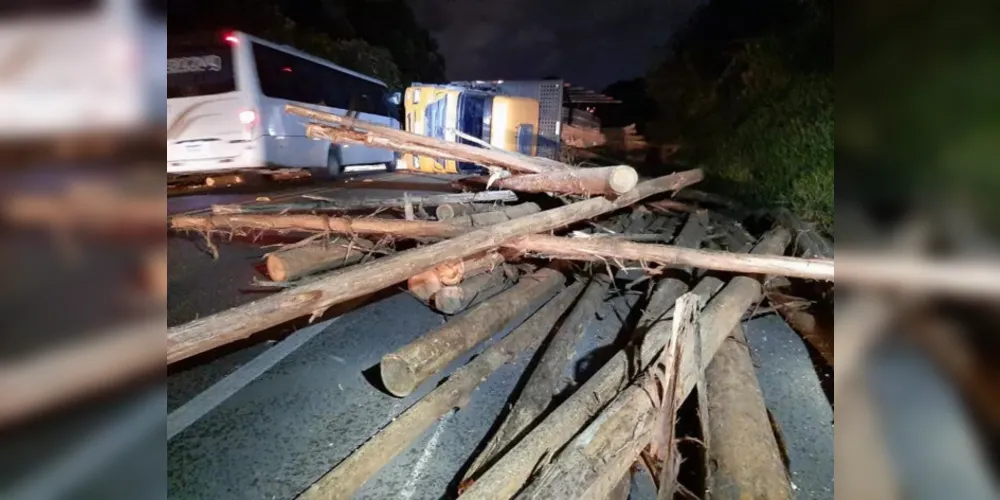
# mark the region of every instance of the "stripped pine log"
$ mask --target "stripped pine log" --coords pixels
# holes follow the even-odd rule
[[[318,242],[292,248],[279,250],[269,254],[265,260],[268,273],[272,280],[280,282],[294,280],[313,273],[337,268],[358,262],[367,255],[375,247],[370,241],[358,238],[351,240],[336,240],[332,242]]]
[[[444,224],[460,227],[484,227],[496,224],[539,212],[542,210],[536,203],[530,202],[514,205],[506,206],[498,210],[479,213],[474,213],[445,220]]]
[[[306,135],[310,137],[327,138],[338,143],[364,144],[400,152],[445,159],[472,162],[487,166],[496,166],[519,172],[530,173],[540,173],[564,168],[569,169],[574,168],[563,164],[559,167],[551,163],[537,161],[532,157],[507,151],[481,148],[469,145],[422,136],[404,131],[380,126],[346,117],[318,111],[289,103],[285,108],[288,113],[340,126],[334,127],[312,124],[307,126]]]
[[[650,262],[691,266],[704,269],[756,274],[764,274],[820,280],[834,281],[834,261],[830,259],[806,259],[773,255],[751,255],[701,249],[697,250],[671,246],[636,243],[610,238],[569,238],[536,234],[522,237],[504,245],[512,249],[558,259],[587,261],[600,260]]]
[[[634,188],[638,181],[638,174],[631,166],[623,166],[584,168],[552,172],[541,174],[518,175],[495,180],[492,184],[500,188],[521,192],[571,194],[587,196],[600,195],[620,195]],[[468,179],[468,180],[485,184],[488,178]]]
[[[464,280],[491,271],[505,261],[504,257],[501,253],[494,251],[489,251],[479,255],[460,260],[443,263],[429,270],[410,277],[407,282],[409,291],[415,296],[424,302],[429,302],[437,291],[446,286],[454,286],[459,284]]]
[[[788,475],[767,412],[742,327],[737,325],[707,366],[705,373],[707,389],[709,433],[712,445],[708,450],[710,460],[713,465],[709,488],[715,500],[740,500],[745,498],[792,499],[792,493]]]
[[[272,231],[324,232],[342,234],[362,234],[385,235],[412,238],[446,238],[459,235],[468,230],[451,225],[430,221],[387,219],[371,217],[331,217],[320,215],[216,215],[200,216],[188,215],[176,216],[170,219],[171,228],[178,230],[191,230],[206,233],[214,231],[224,231],[237,233],[251,230]]]
[[[520,280],[518,284],[505,292],[480,303],[462,315],[450,320],[443,326],[424,335],[403,347],[382,357],[380,364],[381,379],[391,394],[402,397],[408,395],[421,384],[471,348],[484,341],[515,319],[538,306],[539,301],[549,299],[566,282],[562,272],[549,268],[544,268]]]
[[[653,323],[640,341],[637,360],[623,350],[615,355],[594,375],[479,477],[461,496],[466,500],[505,500],[514,496],[528,480],[539,463],[545,458],[561,448],[628,384],[636,372],[636,367],[645,368],[656,358],[669,339],[672,323],[663,319],[661,315],[648,318],[646,324]],[[717,351],[719,346],[750,305],[760,299],[762,286],[755,278],[736,276],[712,299],[702,313],[703,351],[708,358]],[[682,344],[679,390],[685,395],[691,392],[703,364],[701,358],[688,351],[688,343],[693,347],[693,341]],[[789,243],[790,235],[787,230],[777,229],[770,232],[753,249],[754,253],[782,253]],[[710,276],[702,279],[692,292],[704,300],[713,294],[721,282],[718,278]],[[654,297],[659,303],[665,301],[655,296],[677,291],[669,285],[665,288],[657,287]],[[643,318],[651,316],[648,310]]]
[[[307,202],[238,204],[212,205],[212,214],[231,214],[299,212],[332,212],[372,210],[390,208],[400,209],[404,207],[406,197],[394,198],[365,198],[356,200],[328,198],[315,195],[303,195],[313,201]],[[417,206],[430,207],[452,204],[473,203],[514,202],[518,200],[517,195],[510,190],[498,190],[470,193],[449,193],[437,195],[417,196],[408,196],[412,203]]]
[[[512,332],[459,369],[444,382],[422,398],[377,433],[333,469],[324,475],[297,498],[304,500],[335,500],[351,498],[359,488],[392,459],[407,448],[443,415],[455,408],[465,407],[475,388],[494,371],[506,363],[512,362],[520,353],[536,346],[547,336],[558,320],[578,296],[583,287],[583,283],[576,283],[567,287]]]
[[[689,293],[679,298],[670,338],[659,359],[645,370],[636,381],[630,384],[574,439],[563,449],[551,464],[515,498],[529,500],[605,500],[646,444],[635,437],[652,434],[660,421],[673,428],[677,408],[681,405],[675,385],[682,341],[692,341],[697,333],[697,298]],[[658,500],[672,499],[673,488],[680,457],[670,456],[660,475]],[[590,467],[596,461],[601,461],[603,467]]]
[[[493,203],[445,203],[437,206],[435,212],[435,216],[439,221],[443,221],[457,217],[478,213],[489,212],[501,209],[504,207]],[[485,191],[484,193],[493,192],[491,191]]]
[[[493,296],[507,288],[512,284],[512,280],[508,277],[507,269],[501,266],[491,271],[468,279],[457,285],[446,286],[437,291],[433,297],[434,308],[439,312],[450,315],[454,315],[463,311],[476,301]]]
[[[593,318],[609,289],[612,279],[605,274],[598,274],[591,279],[586,289],[546,346],[538,361],[527,375],[527,381],[501,425],[493,434],[483,450],[468,469],[465,475],[466,479],[473,477],[511,444],[517,441],[544,412],[549,406],[560,385],[567,364],[572,360],[576,345]]]
[[[652,195],[676,190],[700,181],[704,175],[699,169],[677,173],[640,183],[636,188],[612,201],[601,197],[592,198],[466,233],[444,241],[399,253],[332,273],[318,281],[271,295],[267,297],[168,329],[168,363],[172,363],[210,350],[302,316],[319,316],[331,306],[378,291],[406,280],[443,262],[453,261],[498,247],[520,236],[548,231],[623,208]],[[422,221],[397,221],[409,224],[434,224]]]

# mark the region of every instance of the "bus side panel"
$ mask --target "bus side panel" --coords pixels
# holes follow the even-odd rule
[[[491,144],[505,150],[535,156],[538,150],[539,105],[534,99],[503,96],[497,96],[494,100],[493,114],[494,112],[493,126],[491,132]]]

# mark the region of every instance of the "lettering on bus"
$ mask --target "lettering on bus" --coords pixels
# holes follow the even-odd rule
[[[171,74],[194,73],[199,72],[216,71],[214,72],[222,71],[223,62],[221,57],[216,55],[208,55],[204,56],[198,56],[174,58],[167,60],[167,73]]]

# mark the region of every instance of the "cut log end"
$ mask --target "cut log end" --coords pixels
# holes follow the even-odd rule
[[[456,286],[445,286],[435,293],[433,299],[435,309],[445,314],[454,314],[463,309],[466,303],[464,287]]]
[[[383,383],[387,390],[392,394],[398,397],[404,397],[410,394],[416,388],[417,375],[408,363],[392,354],[384,356],[380,364],[380,372]]]
[[[287,270],[282,260],[273,255],[269,255],[266,259],[266,267],[268,274],[273,281],[288,281],[288,275]]]
[[[638,184],[638,175],[634,168],[627,166],[618,166],[612,170],[608,178],[608,183],[611,190],[618,194],[623,194],[633,189]]]

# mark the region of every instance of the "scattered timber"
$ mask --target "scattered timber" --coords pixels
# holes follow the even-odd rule
[[[400,397],[408,395],[421,384],[470,349],[487,339],[519,316],[538,307],[539,301],[549,299],[564,284],[565,278],[562,273],[550,268],[544,268],[530,275],[523,277],[518,284],[501,294],[481,302],[473,308],[449,321],[442,327],[426,334],[396,351],[383,356],[380,365],[380,373],[385,387],[393,394]]]
[[[439,312],[450,315],[458,314],[466,309],[477,300],[488,298],[502,291],[512,283],[505,268],[501,266],[491,271],[468,279],[457,285],[446,286],[437,291],[433,296],[434,308]]]
[[[239,233],[255,230],[270,231],[326,232],[340,234],[360,234],[383,235],[412,238],[447,238],[461,234],[466,230],[449,225],[431,221],[404,220],[369,217],[331,217],[323,215],[212,215],[202,216],[184,215],[171,218],[171,228],[178,230],[189,230],[207,233],[217,231]]]
[[[437,206],[435,212],[435,217],[440,221],[448,220],[456,217],[478,213],[494,211],[502,208],[502,206],[492,203],[445,203]]]
[[[316,242],[292,248],[279,250],[269,254],[266,258],[266,265],[268,273],[272,280],[281,282],[294,280],[318,272],[333,269],[358,262],[368,254],[374,246],[370,241],[364,239],[357,238],[350,240],[344,239],[331,242]]]
[[[711,445],[707,452],[713,466],[709,487],[714,500],[739,500],[745,498],[792,499],[792,493],[789,480],[771,424],[741,326],[737,325],[707,366],[705,373],[708,405],[708,423]]]
[[[833,245],[825,238],[813,227],[807,224],[790,211],[786,209],[782,209],[777,212],[775,216],[778,222],[794,232],[793,243],[799,251],[804,257],[816,258],[830,258],[834,257],[834,252]]]
[[[442,141],[404,131],[376,125],[350,118],[322,112],[296,105],[290,104],[285,107],[286,112],[319,121],[339,125],[335,127],[314,124],[307,125],[306,135],[315,138],[326,138],[338,143],[363,144],[401,152],[444,159],[472,162],[488,166],[496,166],[518,172],[531,173],[540,173],[560,169],[571,169],[570,165],[556,164],[540,161],[536,158],[507,151],[481,148],[461,143]]]
[[[514,205],[506,206],[498,210],[471,214],[452,218],[445,220],[444,224],[460,227],[486,227],[542,211],[536,203],[530,202]]]
[[[423,302],[429,302],[437,291],[446,286],[454,286],[459,284],[464,280],[492,270],[504,262],[504,257],[500,252],[490,251],[480,255],[459,260],[443,263],[429,270],[410,277],[407,282],[409,291]]]
[[[570,306],[583,288],[583,283],[574,283],[561,291],[527,320],[494,345],[489,347],[467,364],[460,368],[445,381],[405,411],[299,496],[299,500],[337,500],[351,498],[358,489],[393,458],[404,450],[443,415],[455,408],[463,408],[477,386],[499,367],[514,360],[522,352],[537,346],[548,334],[562,315]]]
[[[500,454],[512,443],[517,441],[544,412],[550,405],[553,397],[558,390],[567,364],[573,357],[576,345],[593,318],[609,289],[612,278],[604,274],[597,274],[592,278],[578,301],[548,342],[531,372],[527,375],[528,379],[500,427],[495,431],[483,450],[466,472],[465,478],[474,477],[482,468]]]
[[[569,194],[588,196],[599,195],[617,196],[631,190],[638,182],[638,174],[631,166],[622,166],[585,168],[557,171],[541,174],[517,175],[495,180],[492,184],[500,188],[520,192]],[[486,178],[467,180],[486,183]]]
[[[331,306],[378,291],[403,281],[440,263],[460,259],[498,247],[520,236],[545,232],[626,207],[653,195],[675,190],[699,182],[703,177],[701,170],[691,170],[661,177],[640,183],[636,188],[612,201],[601,197],[591,198],[466,233],[447,240],[403,252],[334,272],[320,280],[168,329],[168,363],[173,363],[249,336],[263,330],[306,315],[319,316]],[[397,221],[409,224],[433,223],[421,221]]]
[[[652,326],[640,341],[638,361],[623,350],[615,355],[593,376],[475,480],[462,496],[465,500],[508,499],[514,496],[529,479],[537,464],[545,457],[560,449],[592,419],[634,376],[637,366],[642,368],[653,362],[667,343],[673,322],[649,318],[646,323],[652,322]],[[749,306],[761,297],[761,285],[756,279],[737,275],[706,306],[702,314],[702,351],[707,356],[713,354]],[[701,358],[688,351],[688,345],[694,342],[682,343],[679,389],[685,395],[691,391],[704,364]],[[790,234],[784,228],[768,232],[753,249],[754,253],[783,253],[789,242]],[[712,295],[721,281],[715,277],[707,277],[702,279],[692,292],[704,300]],[[657,287],[654,297],[677,291],[670,285],[665,288]]]

